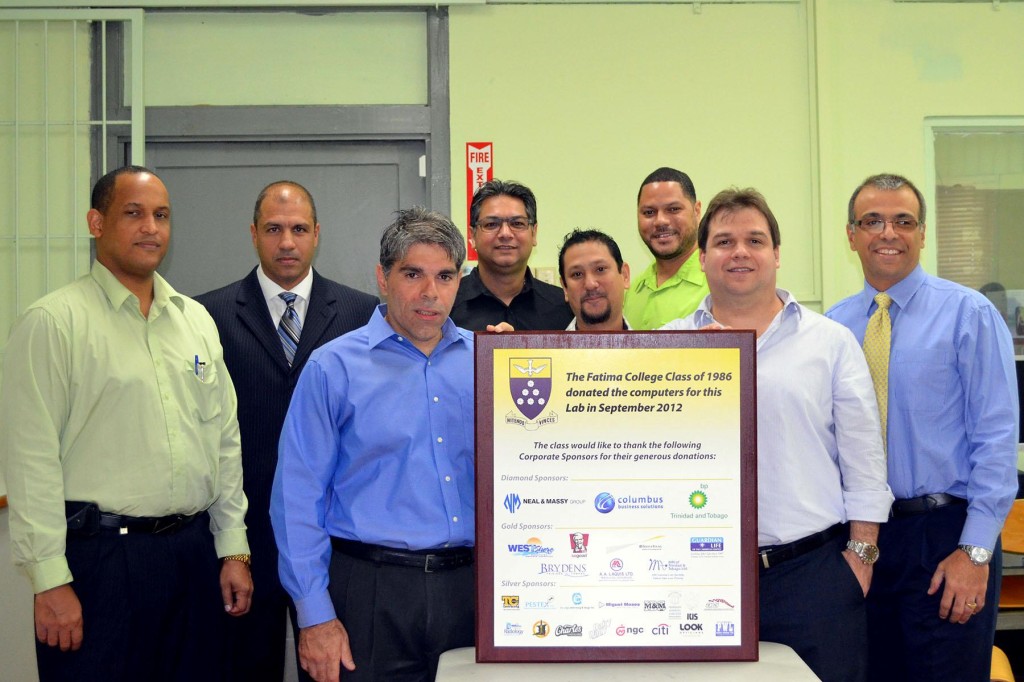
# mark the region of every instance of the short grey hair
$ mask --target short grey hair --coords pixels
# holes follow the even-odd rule
[[[856,218],[854,211],[855,200],[861,191],[869,186],[879,190],[888,191],[896,191],[903,187],[908,187],[913,191],[919,203],[920,210],[917,219],[923,226],[926,216],[926,207],[925,200],[921,192],[908,178],[895,174],[877,174],[867,178],[855,189],[849,201],[848,208],[848,225],[852,225]]]
[[[461,269],[466,256],[466,246],[464,238],[450,218],[436,211],[430,211],[422,207],[397,210],[395,222],[385,228],[381,238],[379,262],[387,276],[393,265],[406,257],[410,248],[417,244],[433,244],[442,248],[452,259],[457,270]]]

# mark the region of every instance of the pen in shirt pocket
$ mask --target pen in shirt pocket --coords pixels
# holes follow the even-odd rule
[[[205,369],[206,363],[200,361],[199,355],[195,355],[194,366],[194,371],[200,382],[205,382]]]

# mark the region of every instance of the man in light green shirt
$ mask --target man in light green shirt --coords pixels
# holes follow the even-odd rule
[[[252,590],[244,521],[245,511],[235,393],[224,365],[216,325],[201,305],[177,293],[155,270],[168,250],[171,210],[165,185],[146,168],[128,167],[109,173],[96,184],[87,218],[98,257],[89,274],[33,303],[13,326],[7,348],[0,391],[0,444],[9,499],[12,554],[33,583],[40,680],[212,679],[219,676],[219,610],[240,616],[247,611]]]
[[[652,264],[635,279],[626,297],[624,312],[633,328],[643,330],[658,329],[668,322],[691,314],[709,293],[707,283],[699,262],[696,238],[702,205],[696,199],[694,185],[687,174],[672,168],[662,167],[653,172],[643,181],[638,196],[638,232],[654,257]]]

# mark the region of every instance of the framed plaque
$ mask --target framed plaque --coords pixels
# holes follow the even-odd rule
[[[479,662],[758,660],[755,346],[753,331],[586,332],[476,334],[477,656]]]

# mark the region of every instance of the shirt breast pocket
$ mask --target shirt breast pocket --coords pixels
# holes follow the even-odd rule
[[[895,405],[890,400],[890,410],[894,407],[918,414],[936,414],[942,411],[948,400],[956,374],[952,354],[946,351],[933,349],[893,352],[890,364],[890,376],[896,382],[889,394],[897,396],[899,404]]]
[[[196,416],[200,422],[208,422],[220,416],[223,408],[223,403],[218,383],[217,371],[213,365],[200,366],[198,374],[194,365],[190,363],[185,374],[185,384],[187,388],[185,392],[185,398],[188,403],[188,412]]]

